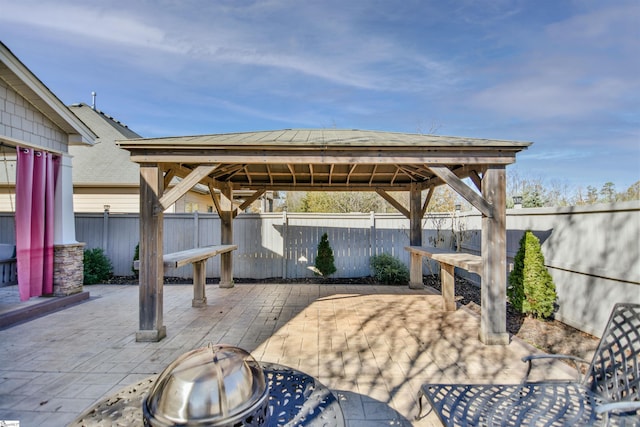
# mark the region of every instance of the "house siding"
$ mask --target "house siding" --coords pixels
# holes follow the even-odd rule
[[[135,213],[139,212],[139,192],[138,188],[106,188],[102,189],[94,188],[74,188],[74,192],[73,199],[75,212],[103,212],[105,205],[108,205],[111,213]]]
[[[56,125],[20,95],[7,85],[4,81],[0,79],[0,137],[5,136],[12,139],[21,141],[42,149],[57,152],[67,152],[68,135],[60,130]]]

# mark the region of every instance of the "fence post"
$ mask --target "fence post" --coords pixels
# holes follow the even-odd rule
[[[376,241],[375,216],[375,212],[370,210],[369,238],[369,255],[370,257],[376,255],[374,252],[376,247]]]
[[[369,256],[370,258],[378,254],[376,252],[377,244],[376,220],[374,211],[370,211],[369,239]],[[373,274],[372,273],[371,268],[371,264],[372,263],[368,262],[369,275]]]
[[[193,212],[194,222],[194,248],[198,248],[199,246],[199,219],[198,212],[197,210]]]
[[[102,247],[105,254],[107,254],[108,248],[108,235],[109,229],[108,225],[109,217],[109,206],[105,204],[103,214],[103,232]]]
[[[288,224],[287,209],[283,210],[282,223],[283,224],[282,231],[282,255],[283,253],[282,262],[282,278],[285,279],[287,278],[287,229]]]

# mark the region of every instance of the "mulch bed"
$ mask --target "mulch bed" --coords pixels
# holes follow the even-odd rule
[[[507,332],[517,337],[547,353],[572,355],[589,361],[600,339],[554,319],[538,319],[523,315],[515,310],[511,305],[507,303]],[[481,296],[480,287],[460,277],[456,277],[455,290],[458,304],[466,307],[473,312],[479,315],[480,311]],[[440,281],[438,276],[424,276],[424,284],[440,291]]]
[[[507,303],[507,332],[517,337],[547,353],[572,355],[590,360],[598,344],[598,338],[555,320],[547,320],[537,319],[519,314]],[[373,277],[347,278],[332,278],[310,277],[308,278],[284,279],[280,278],[260,279],[250,279],[234,278],[234,283],[274,283],[307,284],[379,284]],[[460,277],[456,277],[456,298],[458,304],[479,315],[480,311],[480,288],[474,284]],[[113,284],[138,284],[138,279],[134,276],[118,276],[111,279],[106,283]],[[440,280],[438,276],[424,276],[424,284],[440,291]],[[172,277],[166,277],[164,284],[188,284],[192,283],[191,279]],[[216,278],[207,280],[207,284],[216,284],[220,281]]]

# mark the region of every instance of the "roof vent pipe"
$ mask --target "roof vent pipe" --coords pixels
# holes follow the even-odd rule
[[[91,107],[94,111],[96,108],[96,95],[97,95],[95,91],[93,91],[91,92],[92,98],[92,105]]]

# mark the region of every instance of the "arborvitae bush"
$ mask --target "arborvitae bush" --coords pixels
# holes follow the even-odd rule
[[[521,313],[530,314],[535,317],[548,318],[553,314],[557,297],[553,280],[545,265],[544,257],[542,253],[539,239],[528,229],[520,240],[520,246],[514,260],[514,267],[509,276],[507,294],[511,305]]]
[[[327,233],[324,233],[317,247],[317,255],[315,261],[316,272],[315,273],[316,275],[320,275],[325,277],[331,275],[337,271],[334,263],[334,258],[333,251],[329,243]]]
[[[83,259],[84,263],[84,278],[83,282],[85,285],[89,285],[103,282],[111,278],[113,269],[111,261],[107,257],[101,248],[95,248],[93,249],[85,250]]]
[[[134,276],[137,277],[139,276],[139,270],[134,268],[135,261],[138,261],[139,259],[139,243],[135,246],[133,260],[131,268]]]
[[[374,274],[374,276],[377,281],[387,285],[404,285],[408,284],[410,275],[407,266],[400,261],[389,254],[383,253],[383,254],[372,256],[370,259],[370,264]]]

